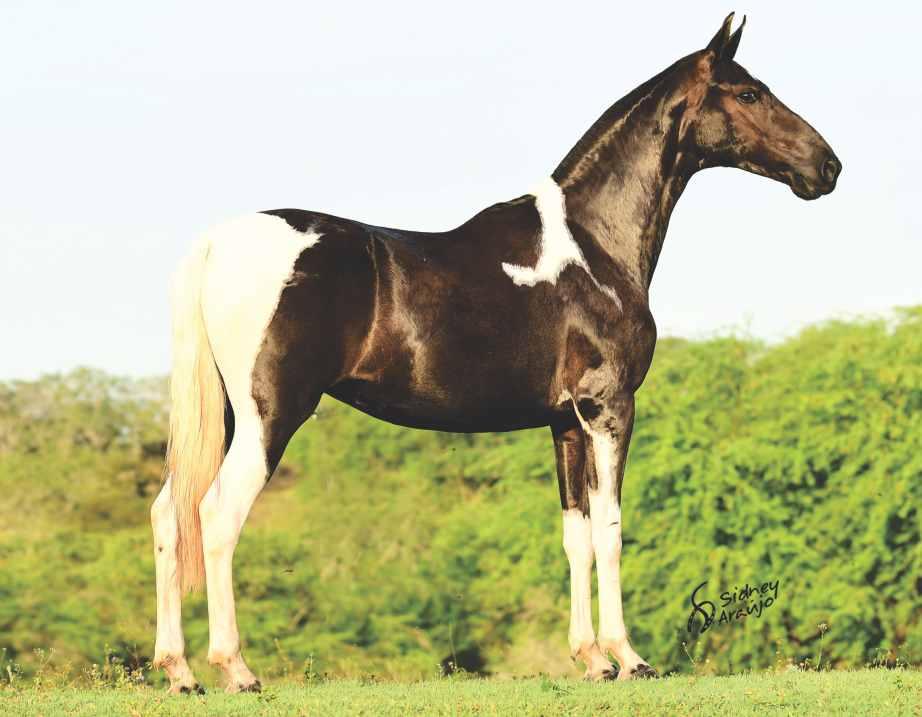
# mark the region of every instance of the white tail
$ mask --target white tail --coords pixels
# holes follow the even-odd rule
[[[225,427],[224,418],[226,396],[207,335],[201,305],[201,295],[204,271],[209,247],[207,241],[202,241],[183,262],[174,279],[172,295],[173,309],[173,357],[170,389],[171,405],[166,471],[171,478],[171,492],[177,518],[178,538],[176,559],[180,583],[184,592],[202,586],[205,577],[199,506],[206,492],[216,477],[224,456]]]

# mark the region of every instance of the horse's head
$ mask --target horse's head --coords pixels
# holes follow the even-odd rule
[[[702,166],[726,166],[737,167],[788,184],[796,195],[804,199],[815,199],[833,191],[842,166],[830,147],[817,131],[775,97],[765,84],[754,78],[733,60],[746,20],[731,34],[732,12],[705,49],[692,55],[684,123],[690,140]]]

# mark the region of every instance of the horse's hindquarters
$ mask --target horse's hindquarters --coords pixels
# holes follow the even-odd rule
[[[297,227],[277,215],[256,214],[217,228],[209,234],[210,248],[203,304],[209,336],[238,423],[241,411],[262,423],[263,440],[270,469],[276,464],[290,436],[312,412],[323,390],[345,372],[367,334],[374,303],[374,274],[364,235],[319,219]]]
[[[317,242],[317,235],[295,232],[283,220],[263,214],[254,214],[240,218],[214,228],[206,234],[207,258],[201,299],[204,318],[211,347],[232,403],[249,401],[252,371],[283,290],[292,273],[294,263],[302,252]],[[244,407],[234,405],[235,412]]]

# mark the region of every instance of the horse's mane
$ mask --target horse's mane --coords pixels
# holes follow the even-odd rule
[[[552,175],[559,183],[565,180],[576,181],[582,174],[580,164],[589,157],[595,149],[606,144],[611,136],[619,129],[638,106],[655,95],[656,88],[673,75],[679,68],[685,66],[692,54],[677,61],[618,100],[605,111],[591,126],[567,154]]]

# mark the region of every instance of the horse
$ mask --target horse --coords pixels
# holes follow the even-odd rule
[[[180,612],[183,595],[205,582],[208,602],[210,663],[222,668],[229,692],[259,691],[261,685],[242,657],[232,586],[232,557],[247,514],[279,462],[290,438],[327,394],[379,419],[414,428],[458,432],[494,432],[549,426],[554,445],[571,595],[569,647],[590,680],[653,678],[657,673],[632,647],[625,624],[620,584],[622,480],[635,414],[635,395],[651,363],[657,334],[647,294],[673,209],[692,175],[705,167],[736,167],[787,184],[796,196],[811,201],[834,190],[842,165],[821,135],[734,60],[746,19],[734,32],[732,12],[704,49],[685,56],[613,104],[578,141],[555,170],[528,194],[488,207],[453,230],[434,233],[387,228],[313,211],[282,208],[243,216],[205,232],[178,270],[173,285],[172,402],[164,484],[151,509],[156,573],[157,619],[154,665],[165,669],[173,693],[202,691],[186,661]],[[591,610],[591,574],[596,561],[600,628],[594,632]]]

